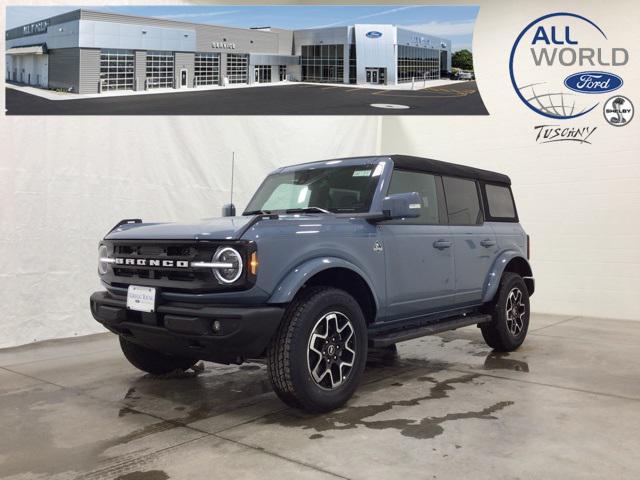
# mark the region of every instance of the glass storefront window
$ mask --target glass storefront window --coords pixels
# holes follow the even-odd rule
[[[398,45],[398,82],[400,83],[413,81],[411,79],[420,80],[426,79],[428,80],[440,78],[440,73],[441,69],[440,62],[440,51],[435,49],[402,45]]]
[[[343,83],[344,79],[344,46],[341,44],[334,44],[330,45],[302,45],[301,51],[302,80],[312,82],[335,83]]]
[[[357,74],[356,51],[356,47],[354,43],[349,46],[349,84],[353,84],[357,83]]]
[[[258,83],[271,83],[271,65],[257,65],[253,68],[255,68],[255,81]]]

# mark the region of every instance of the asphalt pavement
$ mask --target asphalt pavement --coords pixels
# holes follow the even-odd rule
[[[418,90],[380,90],[341,86],[298,84],[264,87],[181,92],[144,95],[135,95],[67,100],[50,100],[10,88],[5,89],[7,115],[488,115],[475,81],[461,83]],[[373,104],[386,106],[390,108],[375,108]]]

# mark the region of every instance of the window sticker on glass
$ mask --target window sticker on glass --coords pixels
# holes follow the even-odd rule
[[[370,170],[355,170],[352,175],[354,177],[369,177],[371,174],[372,170],[368,169]]]

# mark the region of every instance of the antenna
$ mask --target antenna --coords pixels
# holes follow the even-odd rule
[[[235,152],[232,152],[231,178],[230,199],[230,203],[222,206],[222,213],[223,217],[234,217],[236,214],[236,210],[233,204],[233,194],[234,178],[235,156]]]

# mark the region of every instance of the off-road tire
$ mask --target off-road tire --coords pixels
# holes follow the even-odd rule
[[[524,342],[527,332],[529,324],[530,313],[529,294],[525,283],[521,276],[515,273],[509,272],[505,272],[502,277],[495,300],[489,312],[492,316],[492,321],[480,325],[481,331],[485,342],[492,348],[497,351],[507,352],[515,350]],[[507,309],[507,304],[510,295],[518,291],[521,293],[521,304],[523,305],[524,313],[521,318],[521,326],[518,334],[514,333],[513,322],[508,318]]]
[[[280,399],[289,406],[312,412],[326,412],[344,405],[353,394],[361,380],[367,358],[367,336],[366,321],[359,305],[353,297],[343,290],[323,286],[310,287],[299,294],[289,306],[267,352],[267,365],[273,389]],[[322,388],[312,376],[308,360],[310,339],[320,320],[332,312],[337,312],[345,315],[352,327],[355,335],[353,365],[341,384],[330,389]]]
[[[131,364],[140,370],[155,375],[163,375],[176,370],[180,370],[184,371],[193,366],[198,361],[190,358],[170,355],[155,351],[129,341],[120,336],[120,344],[124,355]]]

